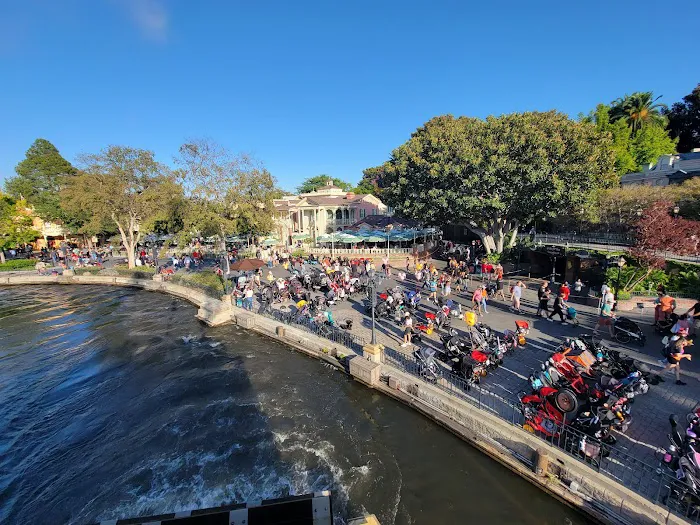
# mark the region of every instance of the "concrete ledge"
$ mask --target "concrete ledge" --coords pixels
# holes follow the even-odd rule
[[[244,328],[251,329],[255,327],[256,323],[256,319],[254,315],[255,314],[237,313],[235,315],[235,320],[236,324]]]
[[[367,359],[356,356],[349,360],[349,368],[351,376],[371,387],[373,387],[379,383],[380,372],[382,367],[379,363],[371,361]]]

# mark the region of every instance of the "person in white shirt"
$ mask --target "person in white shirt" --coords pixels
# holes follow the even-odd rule
[[[511,294],[512,300],[512,308],[518,313],[520,313],[520,302],[522,294],[523,289],[527,287],[525,285],[522,281],[518,281],[512,288]]]

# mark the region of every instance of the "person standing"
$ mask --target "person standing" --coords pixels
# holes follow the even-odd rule
[[[582,291],[583,287],[583,283],[579,277],[575,282],[574,285],[574,291],[577,293],[575,294],[580,294]]]
[[[544,312],[546,317],[546,312],[548,312],[548,302],[550,295],[549,285],[547,281],[543,281],[542,285],[540,287],[537,292],[538,296],[538,307],[536,312],[536,316],[539,317],[541,316],[542,312]]]
[[[482,314],[481,310],[483,295],[483,288],[477,287],[474,291],[472,297],[472,308],[478,315]]]
[[[504,273],[502,265],[498,263],[495,269],[496,283],[496,292],[494,298],[500,295],[504,301],[506,300],[503,289],[504,283]]]
[[[413,325],[413,321],[409,313],[410,312],[405,312],[404,322],[403,323],[404,329],[403,342],[400,347],[405,347],[411,344],[412,329]]]
[[[408,274],[410,273],[410,258],[408,257],[406,257],[405,264],[405,273]]]
[[[485,314],[488,314],[487,307],[487,303],[488,293],[486,287],[486,285],[482,285],[481,290],[481,304],[483,308]]]
[[[512,306],[513,310],[517,313],[521,313],[520,308],[520,303],[522,295],[523,289],[527,287],[523,282],[519,280],[512,288],[511,293],[512,302]]]
[[[252,286],[248,285],[245,291],[244,306],[244,308],[250,311],[254,310],[253,309],[253,291]]]
[[[571,292],[569,286],[568,282],[565,281],[562,285],[559,290],[559,292],[563,294],[563,300],[564,302],[568,301]]]

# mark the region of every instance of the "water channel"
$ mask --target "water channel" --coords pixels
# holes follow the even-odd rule
[[[232,326],[208,328],[194,319],[194,308],[182,300],[145,291],[95,286],[0,287],[0,524],[83,524],[99,520],[166,512],[328,489],[333,490],[336,524],[366,511],[375,513],[383,525],[480,523],[584,524],[584,518],[405,406],[367,389],[335,371],[280,344]]]

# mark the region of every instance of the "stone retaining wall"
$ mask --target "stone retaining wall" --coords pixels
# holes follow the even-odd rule
[[[107,276],[78,276],[0,275],[0,285],[55,284],[100,284],[135,287],[175,295],[198,306],[197,318],[212,326],[233,322],[240,326],[294,347],[309,356],[323,360],[349,373],[359,381],[405,403],[454,433],[554,496],[580,509],[601,523],[668,524],[687,523],[668,511],[581,463],[535,436],[489,413],[452,396],[432,385],[407,374],[385,363],[381,364],[376,362],[376,349],[367,348],[364,357],[354,354],[350,349],[310,333],[233,306],[227,296],[222,300],[214,299],[199,291],[159,280],[149,280]],[[544,452],[550,460],[547,472],[537,475],[532,470],[537,455]],[[366,356],[375,362],[364,361]]]

